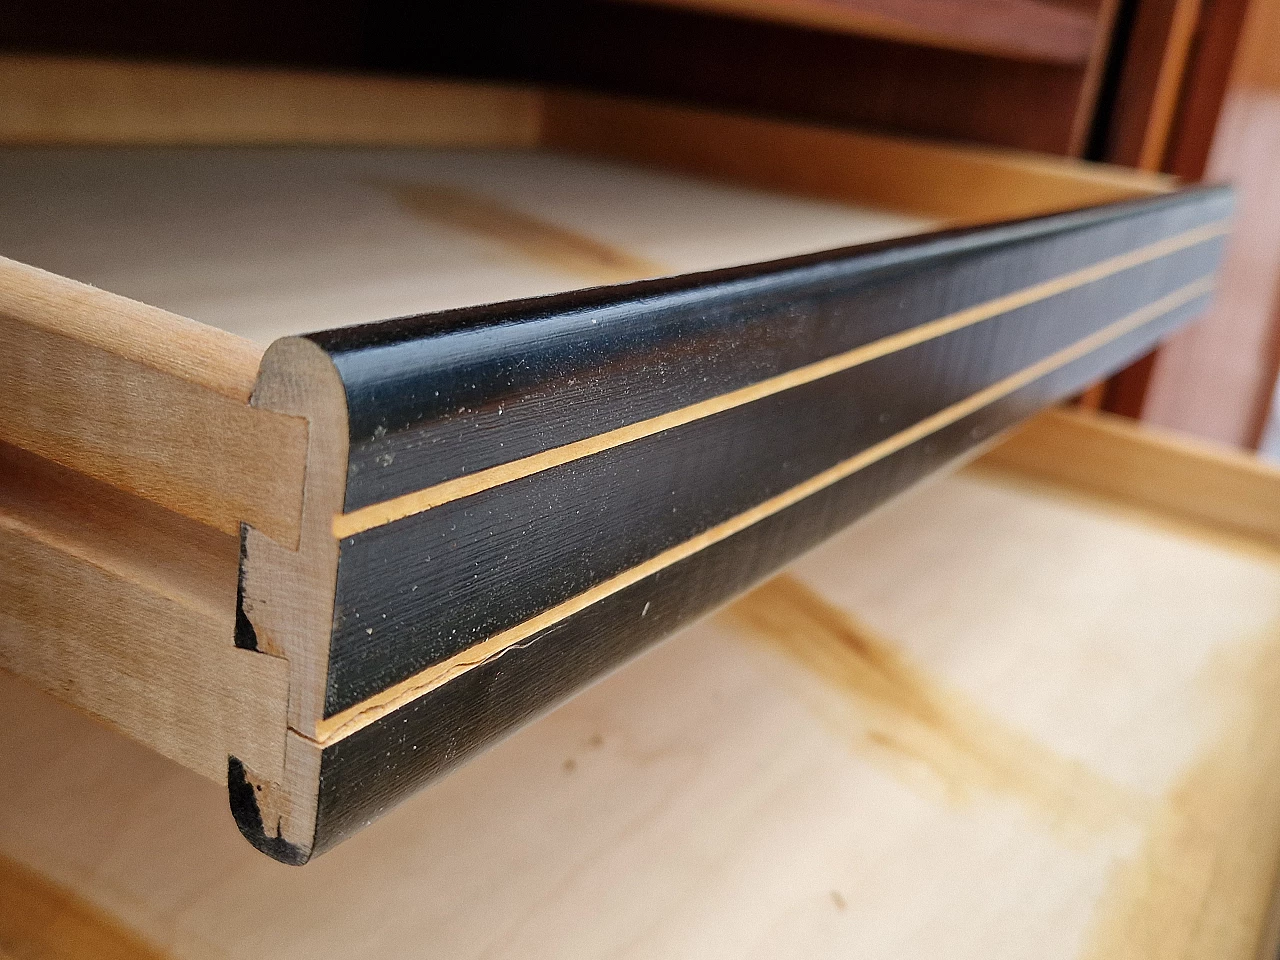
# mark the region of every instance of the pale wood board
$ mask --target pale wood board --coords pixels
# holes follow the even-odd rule
[[[6,346],[0,354],[0,440],[37,453],[227,533],[237,533],[243,520],[286,542],[296,541],[301,508],[306,422],[250,408],[247,403],[257,371],[258,349],[238,338],[144,304],[0,256],[0,334]],[[14,221],[18,211],[5,204],[8,229],[24,229]],[[123,249],[119,235],[104,236],[103,245]]]
[[[1173,178],[1112,166],[1015,151],[955,145],[841,129],[586,94],[559,91],[547,94],[541,142],[549,147],[716,179],[746,186],[938,218],[952,226],[999,222],[1167,192],[1177,183]]]
[[[316,744],[287,731],[278,714],[286,707],[293,730],[314,733],[324,662],[316,638],[328,638],[334,547],[324,525],[339,508],[344,443],[340,393],[325,362],[299,380],[288,372],[256,382],[256,406],[246,405],[263,347],[281,336],[393,316],[749,262],[903,235],[940,223],[984,222],[1160,191],[1164,183],[1091,167],[573,95],[486,101],[476,90],[480,119],[475,137],[460,134],[468,94],[456,85],[387,89],[411,94],[404,105],[427,113],[403,142],[436,144],[432,149],[18,149],[0,155],[0,252],[67,275],[69,280],[11,260],[5,263],[2,321],[12,345],[0,370],[5,386],[0,437],[228,534],[250,526],[246,537],[245,609],[264,653],[288,656],[285,666],[230,646],[234,592],[229,538],[221,540],[229,562],[208,584],[218,595],[209,605],[152,572],[139,578],[135,557],[109,550],[104,561],[93,528],[49,530],[22,522],[5,529],[17,564],[9,595],[35,596],[8,622],[8,664],[37,683],[216,780],[230,751],[248,765],[264,809],[305,835],[315,794]],[[380,126],[351,126],[349,112],[370,91],[358,85],[343,99],[341,81],[260,74],[264,91],[299,86],[342,105],[335,114],[302,97],[298,135],[230,122],[205,102],[253,85],[256,76],[106,67],[104,133],[23,96],[41,92],[46,64],[20,69],[8,94],[50,121],[39,136],[0,130],[0,140],[146,143],[381,142]],[[128,632],[152,626],[163,655],[141,657]],[[528,146],[602,153],[624,163],[575,158]],[[160,108],[118,109],[144,89]],[[56,676],[51,661],[77,662],[85,676]],[[29,574],[41,564],[63,577],[54,588]],[[105,611],[106,628],[86,635],[82,625]],[[139,545],[166,529],[169,519],[134,537]]]
[[[424,150],[202,151],[10,151],[0,161],[7,228],[0,236],[0,253],[226,329],[264,345],[281,336],[401,315],[768,259],[929,230],[941,224],[982,223],[1112,201],[1170,189],[1168,178],[1013,152],[960,147],[598,96],[555,92],[536,95],[537,134],[460,140],[429,132],[397,142],[433,146]],[[227,99],[224,74],[203,68],[139,67],[162,104],[154,121],[161,130],[166,113]],[[498,93],[464,84],[388,82],[381,95],[461,123],[455,99]],[[15,59],[9,97],[40,114],[41,72],[106,70],[105,89],[130,65]],[[285,130],[274,140],[215,129],[165,137],[141,123],[94,142],[126,145],[297,143]],[[373,132],[353,133],[316,106],[302,107],[318,131],[332,129],[331,143],[379,144]],[[282,83],[320,91],[343,78],[264,72],[261,87]],[[602,163],[552,153],[564,150],[622,161]],[[25,138],[0,129],[0,142],[31,143]],[[70,123],[63,143],[84,142]],[[476,109],[476,124],[482,129],[490,114]],[[232,73],[248,85],[253,71]]]
[[[31,144],[294,144],[473,145],[531,145],[537,140],[542,102],[537,91],[480,84],[274,69],[154,63],[8,53],[0,55],[0,142]]]
[[[1083,416],[1054,411],[1035,418],[987,455],[988,463],[1063,482],[1104,495],[1111,496],[1280,547],[1280,486],[1275,468],[1253,456],[1184,435],[1140,425],[1126,418],[1102,414]]]
[[[1033,154],[891,137],[589,94],[493,87],[467,82],[113,61],[8,55],[0,56],[0,143],[31,145],[311,145],[523,147],[566,148],[787,191],[915,211],[959,222],[987,222],[1169,190],[1174,179],[1120,168]],[[1096,74],[1106,30],[1099,31],[1089,71]],[[1097,13],[1101,22],[1111,19],[1110,0]]]
[[[221,785],[225,783],[228,753],[279,780],[283,773],[289,680],[286,661],[233,647],[239,541],[0,443],[0,670],[10,671]]]
[[[223,792],[8,680],[0,680],[0,764],[24,775],[0,780],[0,851],[174,957],[732,957],[1251,957],[1264,930],[1280,843],[1280,553],[1259,543],[984,468],[926,484],[815,551],[753,598],[686,631],[402,806],[382,821],[303,869],[284,868],[248,848],[231,824]]]
[[[551,293],[585,286],[735,265],[920,232],[935,220],[770,193],[532,150],[193,150],[8,150],[0,152],[0,254],[219,327],[263,346],[283,336],[411,314]]]

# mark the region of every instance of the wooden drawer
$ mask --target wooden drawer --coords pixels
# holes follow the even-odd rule
[[[6,678],[0,678],[0,764],[23,775],[0,777],[0,946],[19,956],[132,956],[269,958],[582,957],[830,956],[979,958],[1176,956],[1273,957],[1262,948],[1280,846],[1280,716],[1274,708],[1280,660],[1280,472],[1242,456],[1216,454],[1108,421],[1053,413],[1040,417],[977,465],[918,487],[820,548],[724,612],[693,626],[302,870],[285,870],[244,845],[226,815],[223,790]]]
[[[1228,193],[1090,165],[577,94],[469,86],[7,60],[3,152],[0,297],[5,556],[0,664],[212,779],[227,779],[235,818],[253,844],[297,864],[365,825],[414,789],[672,631],[737,594],[923,476],[970,455],[1007,427],[1125,363],[1205,306],[1227,229]]]

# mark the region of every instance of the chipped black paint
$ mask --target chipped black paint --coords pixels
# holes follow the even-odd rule
[[[248,779],[242,761],[231,755],[228,759],[228,788],[230,808],[234,819],[242,834],[256,849],[285,864],[299,866],[305,864],[313,854],[313,848],[305,848],[291,843],[280,836],[278,826],[275,833],[268,833],[264,826],[254,784]]]

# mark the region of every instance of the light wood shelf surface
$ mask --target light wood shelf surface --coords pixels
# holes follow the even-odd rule
[[[1209,294],[1227,200],[1208,189],[1171,197],[1169,180],[1094,165],[587,94],[454,83],[0,56],[0,326],[9,348],[0,353],[0,531],[19,562],[4,566],[0,665],[206,777],[249,790],[260,832],[309,855],[316,831],[321,761],[460,676],[525,647],[525,640],[695,556],[897,454],[941,467],[930,446],[945,428],[969,446],[1029,411],[991,413],[997,402],[1049,403],[1039,384],[1078,363],[1120,362],[1130,334],[1153,336]],[[441,484],[472,482],[467,496],[545,483],[546,503],[569,502],[554,486],[588,468],[613,470],[645,442],[668,443],[654,463],[706,427],[713,442],[672,462],[702,465],[662,489],[693,491],[725,455],[755,457],[766,435],[744,420],[847,372],[868,377],[834,400],[876,387],[881,416],[834,463],[820,462],[822,443],[765,461],[779,485],[701,529],[664,503],[670,537],[640,558],[512,610],[513,623],[463,629],[465,644],[419,664],[420,647],[382,656],[364,623],[346,662],[385,671],[339,681],[339,634],[361,613],[417,629],[419,613],[395,614],[419,584],[379,575],[352,587],[365,545],[448,515],[428,496]],[[469,385],[482,399],[428,410],[427,386],[404,385],[453,350],[435,337],[438,311],[577,290],[556,320],[579,345],[578,356],[543,358],[527,384],[501,366],[540,349],[531,338]],[[660,300],[664,311],[702,309],[696,329],[657,324],[633,357],[624,337],[575,328],[603,296],[629,324]],[[581,510],[549,520],[525,506],[448,548],[467,551],[526,524],[543,539],[517,538],[503,557],[550,542]],[[617,479],[649,474],[623,464],[591,496],[602,504],[610,483],[627,516],[660,509]],[[492,339],[541,308],[509,305],[460,319]],[[883,391],[935,380],[961,358],[964,371],[920,409]],[[1003,337],[1010,367],[989,366],[988,336]],[[1114,314],[1098,292],[1105,282],[1133,301]],[[873,310],[864,300],[901,281],[901,297]],[[359,364],[387,378],[361,394]],[[610,371],[653,380],[623,391]],[[451,449],[458,474],[431,474]],[[473,563],[506,590],[499,564]],[[920,365],[890,377],[875,361]],[[402,486],[359,493],[370,476]],[[776,258],[816,253],[815,260],[776,266]],[[406,348],[386,370],[381,347]],[[749,327],[765,352],[734,338]],[[773,286],[806,285],[788,301]],[[1050,247],[1076,259],[1060,271]],[[409,316],[371,331],[345,328]],[[1240,522],[1262,522],[1262,500]],[[605,371],[568,369],[585,358]],[[1080,241],[1092,229],[1107,250]]]
[[[713,619],[690,629],[397,810],[376,826],[301,872],[274,864],[244,846],[225,812],[223,791],[4,677],[0,762],[25,774],[0,781],[0,883],[25,883],[71,922],[101,921],[164,957],[544,957],[868,956],[1026,957],[1029,944],[1043,958],[1252,957],[1261,944],[1280,850],[1280,718],[1272,708],[1280,678],[1280,554],[1268,539],[1168,511],[1137,484],[1098,498],[1050,458],[1033,477],[994,458],[904,496]],[[1150,463],[1151,449],[1172,451],[1151,480],[1177,482],[1174,448],[1110,423],[1091,435],[1112,457]],[[0,909],[0,946],[32,950],[64,930]],[[1050,415],[1028,433],[1091,429],[1088,422]],[[1280,474],[1255,471],[1257,483],[1280,491]],[[192,817],[215,825],[191,832]]]

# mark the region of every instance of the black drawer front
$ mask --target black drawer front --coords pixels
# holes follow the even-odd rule
[[[351,456],[345,513],[334,521],[340,549],[326,704],[315,851],[323,850],[368,822],[417,787],[689,621],[730,599],[917,480],[964,457],[1000,431],[1127,363],[1205,308],[1225,241],[1230,192],[1208,187],[1163,197],[1015,223],[833,251],[804,258],[314,334],[343,377],[350,412]]]

